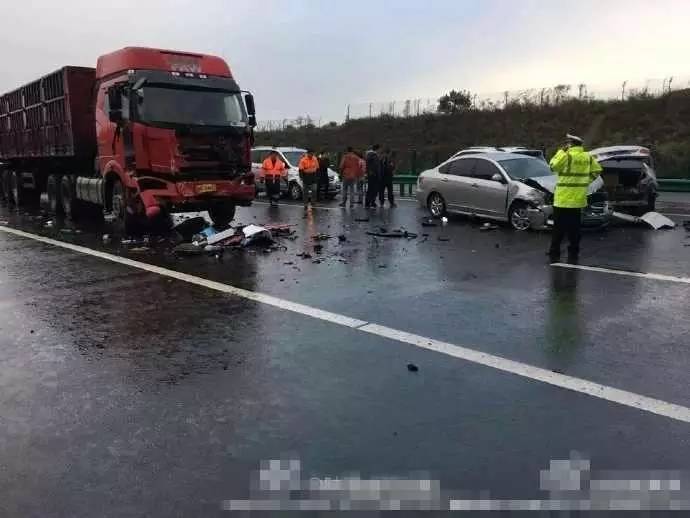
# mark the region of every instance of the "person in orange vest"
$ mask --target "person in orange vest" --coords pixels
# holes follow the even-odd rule
[[[346,207],[349,198],[350,208],[354,208],[355,198],[355,186],[360,177],[361,177],[362,169],[360,162],[361,159],[355,154],[352,147],[348,147],[346,154],[342,157],[339,168],[342,175],[343,187],[343,197],[339,207]]]
[[[308,149],[306,154],[300,159],[298,166],[300,178],[302,182],[303,198],[304,208],[307,209],[309,203],[311,203],[313,190],[316,182],[316,178],[319,167],[319,162],[312,149]]]
[[[262,164],[262,173],[265,181],[266,189],[266,193],[270,200],[270,206],[277,206],[280,195],[280,182],[287,176],[287,172],[285,164],[279,157],[277,151],[272,151]]]

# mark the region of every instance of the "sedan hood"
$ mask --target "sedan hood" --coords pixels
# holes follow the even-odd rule
[[[542,191],[545,191],[552,194],[554,193],[557,181],[557,177],[553,175],[548,176],[525,179],[524,183],[532,187]],[[604,187],[603,179],[600,176],[589,185],[587,193],[589,195],[594,193]]]

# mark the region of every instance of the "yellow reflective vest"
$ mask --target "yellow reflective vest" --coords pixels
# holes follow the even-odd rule
[[[574,146],[566,150],[559,150],[550,161],[550,166],[556,175],[557,181],[554,198],[554,206],[560,208],[583,208],[587,206],[587,191],[589,186],[599,175],[602,169],[598,162],[580,146]]]

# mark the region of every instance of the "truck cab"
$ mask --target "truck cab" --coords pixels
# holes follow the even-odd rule
[[[102,189],[104,211],[128,225],[136,218],[154,219],[174,212],[208,210],[215,224],[225,226],[233,219],[236,205],[250,205],[256,193],[250,158],[255,120],[253,97],[240,89],[226,63],[220,57],[137,47],[128,47],[98,58],[96,71],[95,114],[98,173],[103,182],[94,183],[92,189]]]

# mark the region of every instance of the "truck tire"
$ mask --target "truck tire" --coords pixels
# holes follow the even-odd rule
[[[8,201],[9,196],[8,195],[9,190],[7,186],[7,176],[8,172],[0,169],[0,201]]]
[[[60,185],[60,202],[64,214],[67,218],[74,219],[79,217],[81,206],[81,202],[76,197],[76,182],[74,177],[65,175],[61,178]]]
[[[218,229],[224,229],[228,227],[234,218],[236,210],[236,205],[231,203],[226,203],[224,204],[220,204],[214,205],[209,208],[209,214],[214,226]]]
[[[139,232],[140,228],[137,224],[136,216],[129,211],[127,195],[124,187],[120,179],[115,179],[112,186],[110,205],[111,210],[114,217],[113,223],[115,230],[123,236],[127,236],[135,234]]]
[[[48,200],[49,213],[57,215],[63,215],[63,210],[62,199],[60,190],[62,178],[57,175],[50,175],[47,180],[46,185],[46,189]]]
[[[11,204],[15,207],[19,207],[25,204],[25,191],[22,185],[21,180],[21,173],[12,170],[9,174],[9,196]]]

